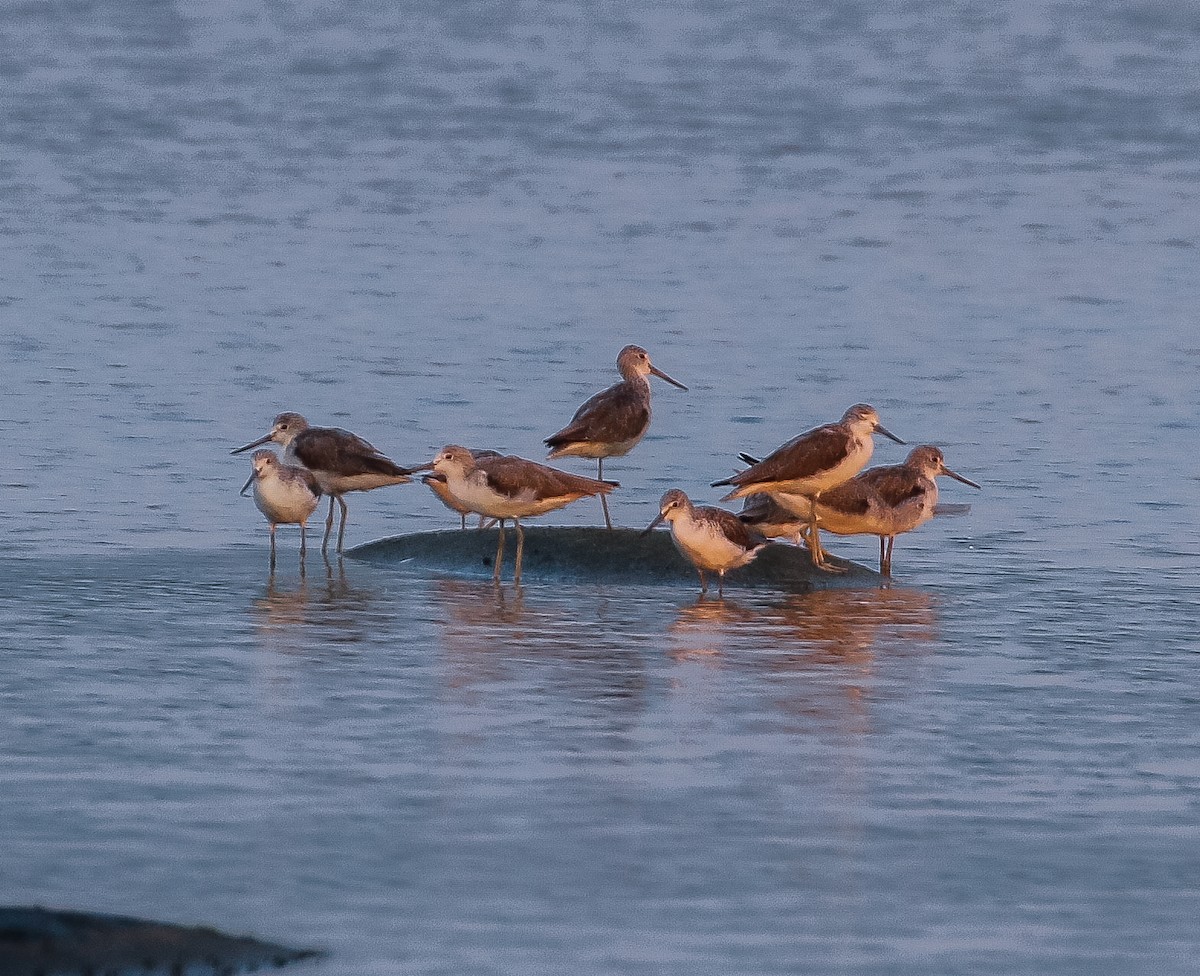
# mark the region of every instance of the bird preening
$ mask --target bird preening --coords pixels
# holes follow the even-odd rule
[[[315,427],[297,412],[279,413],[267,434],[230,452],[236,454],[273,442],[283,448],[282,458],[267,450],[255,450],[243,493],[253,485],[255,503],[269,523],[272,569],[276,558],[275,534],[277,525],[300,525],[302,560],[306,547],[306,526],[324,494],[331,497],[321,551],[327,552],[333,528],[335,500],[342,510],[336,549],[343,552],[347,515],[346,494],[412,482],[415,474],[467,526],[468,515],[499,526],[492,578],[500,581],[508,521],[517,535],[513,582],[521,581],[525,536],[521,521],[549,513],[586,497],[600,497],[606,529],[613,527],[606,496],[621,485],[604,477],[604,459],[628,455],[647,433],[651,418],[650,375],[686,391],[686,387],[655,366],[645,348],[627,344],[616,358],[621,381],[585,400],[564,428],[544,439],[549,459],[580,457],[597,460],[595,479],[514,455],[447,444],[426,464],[401,467],[359,435],[337,427]],[[741,513],[694,503],[684,491],[674,487],[660,498],[659,513],[642,535],[667,522],[675,546],[699,574],[702,594],[708,590],[708,574],[715,573],[722,596],[725,574],[748,564],[773,539],[806,546],[815,567],[834,574],[842,569],[828,558],[819,534],[874,535],[879,537],[879,573],[890,577],[895,538],[928,522],[938,508],[937,478],[945,476],[975,488],[981,486],[947,467],[941,449],[927,444],[912,449],[903,464],[868,468],[876,433],[900,444],[905,443],[883,426],[876,408],[862,402],[847,409],[839,420],[803,431],[760,459],[747,453],[739,456],[748,467],[711,484],[728,490],[721,501],[744,500]]]

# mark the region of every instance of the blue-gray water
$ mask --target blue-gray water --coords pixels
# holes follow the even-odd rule
[[[0,446],[0,834],[0,899],[206,924],[329,949],[329,974],[1188,974],[1200,949],[1200,680],[1197,668],[1197,207],[1200,194],[1200,10],[1186,2],[581,3],[11,0],[0,15]],[[727,589],[728,600],[697,603],[694,577],[650,588],[529,579],[522,591],[312,559],[299,577],[294,531],[281,530],[279,574],[267,578],[265,523],[239,489],[249,464],[227,455],[287,408],[362,433],[399,461],[422,461],[450,441],[532,455],[586,395],[613,381],[616,350],[634,340],[691,391],[656,385],[653,431],[633,454],[606,467],[620,524],[646,525],[667,486],[710,502],[739,450],[761,452],[865,399],[902,438],[943,445],[949,465],[986,486],[979,494],[947,481],[942,498],[973,509],[898,540],[893,589],[798,596]],[[350,543],[457,521],[416,484],[350,498]],[[599,507],[583,503],[546,521],[595,524]],[[869,562],[873,543],[840,540],[833,551]],[[883,440],[876,460],[897,462],[904,450]]]

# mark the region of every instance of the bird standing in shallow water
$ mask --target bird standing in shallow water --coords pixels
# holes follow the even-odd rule
[[[362,438],[344,429],[313,427],[299,413],[285,412],[276,416],[269,434],[230,452],[237,454],[271,441],[284,446],[284,460],[299,462],[314,474],[324,493],[331,496],[322,549],[326,553],[332,529],[335,498],[342,510],[336,551],[342,552],[348,510],[343,495],[352,491],[366,491],[389,485],[411,482],[411,471],[397,465]]]
[[[322,491],[313,473],[307,469],[282,463],[271,450],[257,450],[252,456],[253,472],[240,491],[242,495],[253,484],[253,497],[256,506],[268,520],[270,528],[270,567],[274,571],[276,560],[275,532],[278,524],[299,524],[301,532],[300,552],[302,563],[306,552],[306,522],[318,506]]]
[[[494,568],[494,579],[499,582],[505,543],[505,520],[514,521],[518,539],[513,583],[520,583],[524,536],[520,519],[538,516],[563,507],[572,502],[596,494],[605,495],[620,485],[614,482],[597,480],[572,474],[515,456],[487,456],[476,458],[464,447],[448,444],[435,458],[431,465],[435,477],[443,479],[451,496],[469,511],[499,521],[499,536]]]
[[[636,345],[628,345],[619,352],[616,363],[623,380],[588,399],[580,406],[567,426],[545,439],[544,443],[551,449],[547,459],[569,456],[593,458],[598,461],[598,479],[603,479],[603,459],[627,455],[645,435],[651,421],[651,394],[648,377],[652,374],[685,391],[687,387],[675,380],[653,365],[646,350]],[[607,528],[612,529],[612,525],[605,497],[602,493],[601,498]]]
[[[868,469],[846,483],[822,494],[816,501],[816,513],[819,526],[840,535],[877,534],[880,540],[880,574],[891,576],[892,552],[896,536],[913,530],[933,518],[938,501],[937,477],[946,476],[977,489],[981,486],[946,467],[942,451],[932,444],[914,447],[902,464]]]
[[[768,540],[743,522],[733,513],[715,507],[694,505],[681,489],[670,489],[660,499],[660,513],[644,531],[643,535],[647,534],[663,521],[669,521],[674,545],[696,568],[700,578],[702,593],[706,593],[708,586],[705,571],[715,571],[718,575],[719,594],[723,597],[723,581],[726,571],[748,565]]]
[[[864,468],[874,450],[873,433],[878,432],[900,444],[905,443],[882,426],[875,408],[866,404],[856,404],[848,409],[839,422],[821,426],[798,435],[755,464],[729,478],[714,482],[713,487],[730,486],[734,489],[721,499],[725,501],[760,493],[770,494],[780,505],[807,520],[809,545],[814,565],[829,571],[838,571],[825,561],[816,525],[815,502],[821,493],[847,481]]]

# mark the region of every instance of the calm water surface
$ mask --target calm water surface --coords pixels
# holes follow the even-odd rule
[[[1178,2],[858,3],[465,3],[41,0],[9,3],[0,17],[0,339],[6,378],[0,391],[0,649],[0,903],[38,903],[199,923],[330,949],[323,974],[1192,973],[1200,944],[1200,769],[1196,470],[1200,11]],[[708,501],[740,449],[759,453],[865,399],[910,443],[935,442],[982,493],[947,482],[942,498],[973,508],[899,540],[892,589],[796,596],[728,587],[726,601],[698,601],[692,576],[654,588],[530,579],[521,590],[311,558],[302,578],[285,529],[277,576],[267,575],[265,524],[239,489],[249,465],[228,455],[285,408],[362,433],[399,461],[423,461],[449,441],[533,455],[583,398],[613,380],[616,350],[639,341],[689,392],[656,385],[654,429],[635,453],[605,468],[624,485],[611,506],[620,524],[646,525],[667,486]],[[456,524],[422,486],[352,497],[349,541]],[[580,504],[553,521],[594,525],[599,509]],[[834,551],[869,563],[875,546],[849,539]],[[883,441],[876,459],[895,463],[904,450]]]

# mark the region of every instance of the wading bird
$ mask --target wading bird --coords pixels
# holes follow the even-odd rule
[[[274,571],[276,560],[275,532],[278,524],[299,524],[301,532],[300,552],[302,563],[306,552],[306,522],[318,506],[322,491],[313,473],[307,469],[282,463],[272,450],[256,450],[252,456],[252,473],[241,489],[242,496],[253,484],[253,497],[256,506],[267,519],[270,527],[270,567]]]
[[[723,580],[726,572],[746,565],[752,561],[768,540],[743,522],[735,514],[716,507],[694,505],[681,489],[670,489],[660,499],[660,513],[642,533],[647,534],[663,521],[669,522],[673,541],[677,549],[694,565],[700,578],[702,594],[707,592],[706,571],[718,573],[718,593],[723,596]]]
[[[877,432],[899,443],[905,443],[882,426],[875,408],[866,404],[856,404],[848,409],[839,422],[821,426],[797,435],[763,459],[729,478],[714,482],[712,487],[733,486],[724,501],[760,493],[769,494],[782,506],[805,519],[809,528],[808,539],[814,565],[830,571],[838,571],[825,560],[816,526],[815,501],[822,493],[850,479],[865,467],[874,449],[873,434]]]
[[[892,552],[896,536],[913,530],[933,518],[938,504],[937,476],[946,476],[977,489],[981,486],[946,467],[942,451],[932,444],[914,447],[902,464],[868,469],[844,484],[822,494],[816,501],[817,522],[821,528],[840,535],[871,534],[880,536],[880,574],[891,576]]]
[[[651,393],[648,376],[652,374],[685,391],[686,387],[653,365],[646,350],[636,345],[627,345],[618,353],[617,364],[622,380],[588,399],[580,406],[567,426],[544,440],[549,449],[548,459],[570,456],[593,458],[598,461],[597,478],[603,480],[603,460],[608,457],[619,457],[628,454],[645,435],[651,421]],[[602,493],[601,498],[607,528],[613,529],[606,499]]]
[[[314,474],[324,493],[331,497],[321,551],[326,552],[332,530],[335,499],[342,510],[337,545],[339,554],[343,549],[344,535],[347,518],[347,507],[342,495],[354,491],[367,491],[388,485],[403,484],[411,481],[411,471],[397,465],[362,438],[342,428],[312,427],[299,413],[285,412],[276,417],[270,431],[262,437],[230,452],[237,454],[271,441],[284,447],[284,460],[298,462]]]
[[[473,457],[470,451],[458,445],[447,445],[430,464],[436,477],[443,479],[451,496],[470,512],[499,521],[499,536],[494,568],[494,579],[499,582],[505,542],[505,522],[511,520],[516,528],[518,540],[513,583],[520,583],[524,538],[521,519],[535,517],[563,507],[582,498],[598,494],[604,496],[619,486],[616,482],[597,480],[572,474],[515,456]]]

